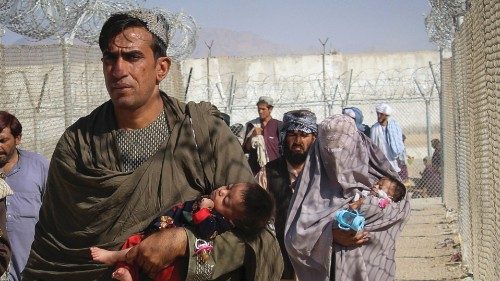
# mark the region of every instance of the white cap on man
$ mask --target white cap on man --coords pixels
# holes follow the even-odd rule
[[[384,103],[380,103],[380,104],[376,106],[376,112],[378,113],[382,113],[386,115],[391,115],[392,113],[392,109],[388,104]]]
[[[257,104],[264,103],[268,104],[267,105],[272,107],[274,103],[274,102],[273,98],[272,98],[268,96],[261,96],[258,101]]]

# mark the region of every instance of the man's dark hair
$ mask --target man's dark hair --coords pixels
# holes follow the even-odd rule
[[[230,125],[230,128],[233,133],[234,134],[238,136],[244,128],[244,126],[240,123],[236,123],[232,125]]]
[[[143,27],[151,33],[153,37],[153,43],[151,47],[153,51],[155,59],[166,56],[167,47],[166,43],[161,40],[158,36],[151,32],[149,30],[146,23],[139,19],[133,17],[127,14],[118,13],[111,16],[104,24],[101,30],[99,38],[99,45],[101,52],[107,51],[109,44],[110,40],[123,31],[128,28],[133,27]]]
[[[18,119],[13,115],[8,112],[4,111],[0,111],[0,132],[4,129],[8,127],[10,130],[12,135],[16,138],[22,134],[22,126]]]
[[[229,126],[230,126],[230,115],[221,112],[221,114],[220,112],[221,117],[225,123]]]
[[[265,104],[268,109],[273,109],[274,107],[274,106],[269,104],[268,102],[264,101],[259,101],[256,105],[258,106],[262,104]]]
[[[243,191],[243,196],[244,212],[243,217],[234,221],[235,227],[234,232],[239,236],[246,240],[252,240],[256,238],[269,221],[274,211],[274,201],[269,193],[258,184],[248,183],[248,188]]]

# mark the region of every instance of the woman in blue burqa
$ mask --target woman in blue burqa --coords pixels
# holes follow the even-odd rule
[[[360,246],[344,246],[337,244],[334,235],[340,235],[335,217],[335,212],[349,207],[355,194],[361,190],[368,190],[383,176],[401,182],[400,178],[379,148],[364,134],[357,130],[353,121],[338,115],[325,119],[320,125],[318,139],[308,155],[303,172],[299,179],[290,206],[285,231],[285,245],[295,270],[298,280],[336,281],[351,280],[362,281],[385,280],[394,280],[395,268],[395,242],[402,229],[410,211],[409,197],[407,193],[401,201],[391,203],[383,209],[378,204],[379,198],[370,195],[364,198],[358,210],[366,219],[365,230],[369,232],[369,240]]]

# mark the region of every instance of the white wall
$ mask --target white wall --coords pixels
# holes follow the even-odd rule
[[[210,59],[210,80],[211,102],[218,106],[220,110],[231,114],[232,122],[242,123],[256,116],[255,104],[259,96],[266,95],[271,96],[276,100],[275,117],[280,118],[285,111],[298,108],[309,108],[316,112],[320,120],[331,113],[338,113],[345,99],[349,95],[348,104],[362,108],[369,124],[375,121],[373,106],[380,101],[394,101],[397,112],[407,112],[405,100],[412,101],[412,118],[401,118],[405,126],[421,127],[421,118],[425,123],[425,104],[422,99],[419,105],[415,99],[422,98],[415,81],[419,84],[426,97],[430,96],[437,100],[437,94],[428,62],[434,66],[435,74],[439,76],[439,52],[422,52],[346,54],[329,54],[325,56],[326,94],[322,92],[323,75],[322,68],[322,55],[240,58],[219,57]],[[187,99],[197,101],[208,100],[207,85],[207,63],[206,59],[192,59],[182,62],[181,69],[182,76],[187,78],[190,68],[194,68]],[[231,77],[237,80],[232,112],[227,110]],[[432,102],[431,108],[434,113],[439,107],[437,102]],[[439,125],[439,113],[436,118],[432,117],[433,125]],[[326,106],[325,99],[331,106],[330,111]]]

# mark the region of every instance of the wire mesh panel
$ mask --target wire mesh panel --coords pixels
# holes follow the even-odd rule
[[[341,114],[342,108],[350,106],[358,107],[364,113],[364,123],[372,126],[376,121],[375,106],[381,102],[388,102],[394,109],[393,117],[399,122],[406,137],[406,156],[401,157],[400,164],[408,171],[404,173],[407,186],[414,197],[440,197],[443,191],[441,177],[442,176],[439,98],[436,83],[439,79],[438,54],[434,52],[423,53],[336,55],[327,55],[325,74],[323,77],[321,56],[296,56],[251,58],[211,58],[207,60],[189,60],[182,63],[183,72],[192,74],[186,99],[191,100],[205,100],[209,98],[222,111],[230,115],[234,130],[241,135],[241,128],[247,122],[258,117],[256,102],[260,96],[271,96],[274,100],[273,117],[280,120],[285,112],[297,109],[308,109],[315,113],[319,121],[333,114]],[[434,139],[437,150],[432,145]]]
[[[109,99],[106,89],[100,59],[102,54],[98,48],[73,45],[55,44],[57,45],[31,46],[10,46],[1,48],[0,71],[4,75],[0,75],[0,110],[6,110],[17,116],[23,126],[23,133],[21,147],[38,152],[46,156],[50,157],[59,138],[67,127],[79,118],[89,113],[98,106]],[[177,97],[182,95],[182,82],[180,78],[178,63],[174,63],[171,68],[169,76],[161,83],[161,88]],[[62,53],[66,47],[69,58],[69,64],[64,70]]]
[[[469,175],[470,170],[469,162],[470,156],[467,144],[469,142],[468,127],[468,117],[466,113],[467,107],[467,102],[465,93],[469,90],[467,88],[470,83],[470,69],[466,66],[470,65],[470,61],[467,61],[470,56],[466,47],[470,39],[466,36],[471,34],[466,34],[457,37],[454,54],[454,67],[453,65],[454,74],[453,81],[456,81],[454,90],[457,92],[457,97],[455,100],[455,109],[454,114],[456,122],[455,125],[457,151],[456,158],[457,167],[459,195],[459,205],[461,211],[459,215],[459,223],[462,244],[462,248],[465,264],[472,266],[473,262],[474,250],[472,242],[472,224],[470,211],[469,180]],[[471,23],[465,21],[463,25],[465,27]]]
[[[446,106],[445,123],[454,122],[455,148],[447,147],[445,151],[456,149],[456,158],[459,211],[459,231],[461,236],[463,260],[473,273],[475,280],[496,280],[500,279],[499,246],[500,207],[498,203],[500,196],[498,185],[500,176],[499,161],[499,133],[500,67],[500,4],[494,0],[470,1],[470,9],[454,41],[453,48],[452,78],[453,92],[443,91],[448,96],[443,100],[449,100],[454,107]],[[445,166],[452,164],[445,156]]]
[[[211,80],[207,85],[207,77],[196,73],[206,66],[204,61],[193,60],[193,79],[187,84],[189,69],[184,61],[182,71],[175,63],[161,87],[170,94],[182,99],[195,100],[206,100],[210,88],[213,103],[222,111],[230,114],[232,127],[242,139],[245,130],[241,128],[248,121],[257,117],[256,102],[259,96],[268,95],[274,97],[275,105],[272,115],[279,120],[287,110],[306,108],[316,113],[319,121],[332,114],[340,113],[342,108],[348,106],[360,107],[365,116],[364,124],[373,125],[376,121],[375,105],[380,102],[388,102],[394,109],[394,117],[401,125],[406,138],[406,154],[401,160],[408,170],[408,185],[415,197],[441,196],[440,168],[432,164],[433,149],[431,139],[439,139],[439,101],[431,68],[436,68],[436,53],[404,53],[397,55],[379,55],[331,56],[326,65],[329,69],[324,79],[321,70],[321,56],[288,57],[268,59],[254,58],[242,63],[240,59],[223,58],[213,61]],[[2,72],[2,97],[0,107],[17,115],[24,126],[23,147],[37,151],[50,157],[58,138],[67,126],[86,114],[108,99],[103,78],[98,48],[61,44],[45,46],[11,46],[3,49]],[[403,65],[399,68],[394,68],[394,62],[409,61],[415,65]],[[350,71],[344,71],[345,67],[352,67]],[[247,63],[251,64],[249,68],[242,67]],[[363,62],[368,63],[369,67],[363,67]],[[69,63],[64,63],[64,55]],[[279,75],[273,72],[279,70]]]
[[[400,123],[405,136],[406,156],[400,161],[408,170],[407,187],[414,197],[443,196],[448,207],[458,206],[463,259],[478,280],[499,280],[500,242],[498,236],[500,223],[499,154],[500,16],[500,6],[496,0],[472,1],[471,8],[454,41],[451,65],[443,62],[442,103],[440,107],[435,80],[439,80],[435,55],[421,57],[419,65],[396,67],[390,63],[382,63],[380,67],[366,67],[381,58],[367,56],[330,56],[323,73],[321,56],[275,58],[271,63],[262,58],[246,59],[250,62],[227,58],[209,60],[212,72],[208,76],[206,61],[184,61],[182,65],[174,64],[161,88],[182,100],[210,100],[222,111],[230,115],[233,132],[243,139],[245,122],[257,117],[256,103],[260,95],[272,96],[275,101],[272,115],[279,120],[289,110],[306,108],[316,113],[319,122],[327,116],[340,112],[344,106],[357,106],[364,114],[364,123],[372,126],[376,121],[375,105],[382,101],[390,104],[394,110],[392,117]],[[44,46],[0,46],[0,109],[10,111],[18,117],[23,125],[23,147],[50,157],[58,139],[67,126],[108,99],[103,78],[99,50],[95,48],[61,44]],[[394,56],[392,60],[409,61],[407,55]],[[64,64],[63,55],[66,51],[70,64]],[[193,78],[187,83],[192,68]],[[389,56],[381,57],[390,60]]]

